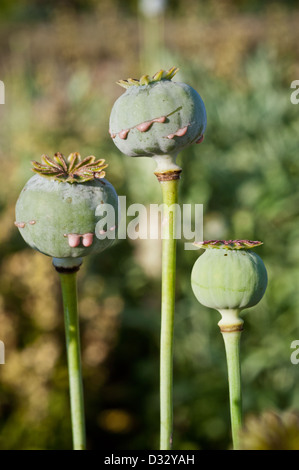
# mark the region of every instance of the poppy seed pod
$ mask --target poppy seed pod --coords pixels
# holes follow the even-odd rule
[[[240,449],[240,431],[242,424],[242,397],[241,374],[239,350],[241,333],[243,329],[244,320],[239,316],[242,310],[256,305],[264,295],[267,285],[267,271],[261,258],[255,253],[250,251],[251,248],[261,245],[260,241],[238,240],[221,241],[217,240],[211,240],[194,244],[206,250],[195,263],[192,270],[191,280],[193,291],[198,301],[205,306],[218,310],[221,315],[221,319],[218,323],[224,342],[227,360],[231,426],[233,446],[236,450]]]
[[[159,70],[151,79],[148,75],[143,76],[138,80],[133,79],[121,80],[117,83],[126,88],[126,92],[117,99],[112,109],[110,117],[110,134],[115,144],[121,152],[131,157],[146,156],[154,157],[159,162],[159,156],[166,155],[176,156],[179,151],[194,143],[202,142],[204,132],[206,128],[206,111],[202,98],[192,87],[184,83],[172,82],[172,78],[178,70],[175,66],[168,71]]]
[[[249,250],[262,242],[243,240],[235,240],[223,241],[211,240],[197,244],[206,251],[198,258],[193,267],[192,271],[191,280],[193,291],[198,301],[205,306],[216,309],[221,313],[224,311],[239,311],[254,306],[260,301],[264,294],[267,286],[267,272],[264,264],[261,258],[255,253]]]
[[[106,166],[103,159],[96,161],[94,156],[86,157],[83,161],[78,153],[71,154],[67,160],[62,154],[56,153],[53,160],[46,156],[42,156],[42,163],[33,162],[33,169],[37,174],[28,181],[21,192],[16,205],[16,225],[27,244],[33,248],[53,258],[79,258],[89,254],[102,252],[112,244],[115,237],[110,237],[97,233],[97,224],[100,218],[98,209],[103,204],[109,204],[114,208],[116,221],[118,212],[118,196],[113,186],[104,178],[105,174],[103,170]],[[116,230],[116,225],[106,228],[110,233]]]

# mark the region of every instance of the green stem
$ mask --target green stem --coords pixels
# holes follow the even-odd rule
[[[86,448],[85,425],[82,377],[81,366],[80,347],[79,324],[77,306],[77,288],[76,277],[77,273],[70,270],[70,272],[59,273],[61,284],[63,300],[65,324],[65,329],[67,350],[69,377],[72,426],[73,440],[73,446],[74,450],[83,450]]]
[[[228,374],[230,405],[231,424],[233,445],[234,450],[240,450],[239,436],[242,423],[242,405],[241,382],[240,357],[240,344],[241,330],[235,331],[222,331],[225,347],[227,360]]]
[[[161,313],[160,363],[160,450],[170,450],[172,446],[173,406],[173,337],[174,317],[175,295],[176,252],[176,240],[175,236],[176,212],[176,207],[178,196],[178,179],[167,181],[161,181],[164,209],[163,213],[162,246],[162,290]]]

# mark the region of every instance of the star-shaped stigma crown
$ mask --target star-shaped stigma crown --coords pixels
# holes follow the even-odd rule
[[[173,67],[166,71],[162,70],[162,69],[155,74],[151,77],[148,75],[144,75],[139,79],[140,80],[136,79],[129,78],[125,80],[118,80],[117,84],[127,89],[131,87],[132,86],[138,86],[149,85],[149,84],[158,82],[164,80],[171,80],[178,71],[179,70],[177,67]]]
[[[264,243],[260,241],[242,240],[210,240],[198,242],[194,242],[194,245],[200,248],[205,249],[215,248],[216,249],[228,249],[230,250],[251,249],[255,247],[259,246],[263,244]]]
[[[51,160],[46,154],[41,157],[42,164],[36,161],[32,161],[33,166],[32,170],[41,176],[61,182],[76,183],[82,183],[96,179],[100,179],[105,177],[105,173],[104,169],[108,166],[103,159],[96,160],[96,156],[89,156],[83,159],[78,152],[72,153],[66,158],[66,157],[58,151]]]

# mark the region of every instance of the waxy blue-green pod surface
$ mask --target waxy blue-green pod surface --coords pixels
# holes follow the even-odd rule
[[[109,132],[115,144],[122,153],[132,157],[176,154],[193,143],[198,143],[202,142],[207,122],[205,105],[201,97],[195,89],[184,83],[170,81],[178,69],[174,67],[166,72],[161,70],[151,78],[145,75],[139,80],[130,79],[117,82],[122,86],[126,88],[126,92],[117,99],[111,111]]]
[[[16,205],[16,225],[26,243],[31,247],[53,258],[80,258],[89,254],[102,252],[114,242],[115,234],[117,228],[115,223],[104,229],[98,223],[102,215],[99,209],[105,204],[109,204],[114,210],[116,222],[118,215],[118,196],[113,186],[105,179],[103,170],[107,165],[103,165],[104,160],[96,161],[94,157],[88,157],[83,162],[78,154],[71,154],[67,161],[60,153],[57,158],[52,160],[47,157],[42,158],[43,164],[34,162],[36,173],[26,184],[21,192]],[[103,229],[98,234],[99,227]],[[61,167],[66,170],[63,174]]]
[[[251,242],[247,240],[231,240],[227,242],[219,241],[209,241],[202,244],[202,248],[206,248],[204,253],[198,258],[193,267],[191,277],[191,282],[193,291],[197,299],[202,305],[219,310],[241,310],[254,306],[260,301],[264,294],[267,286],[267,272],[264,264],[260,256],[250,250],[250,248],[260,245],[262,242]]]

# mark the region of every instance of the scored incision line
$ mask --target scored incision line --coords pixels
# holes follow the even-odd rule
[[[110,136],[114,139],[117,135],[118,135],[120,139],[125,140],[127,137],[130,131],[131,130],[135,128],[139,130],[141,132],[145,132],[151,127],[154,122],[164,123],[168,117],[181,110],[183,106],[180,106],[173,111],[165,115],[158,117],[154,118],[151,120],[145,121],[129,128],[125,129],[122,130],[116,133],[115,133],[110,130],[109,131]],[[182,135],[185,135],[188,126],[186,126],[186,131],[184,126],[184,128],[181,129],[185,131]],[[177,135],[180,136],[179,131],[181,130],[180,128],[175,135],[174,133],[173,136]],[[166,136],[168,137],[166,138],[174,138],[172,137]]]

